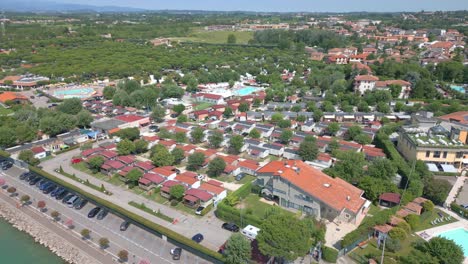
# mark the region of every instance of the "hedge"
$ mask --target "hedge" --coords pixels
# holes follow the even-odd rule
[[[217,209],[215,213],[216,216],[221,219],[227,222],[233,222],[238,225],[238,226],[243,227],[249,224],[252,225],[257,226],[257,227],[261,225],[262,221],[261,219],[256,216],[250,214],[242,213],[239,209],[234,208],[228,205],[223,202],[222,202],[217,205]]]
[[[144,203],[139,204],[133,201],[130,201],[129,204],[130,205],[137,208],[142,210],[150,214],[160,218],[164,220],[169,222],[173,222],[174,220],[174,218],[173,218],[161,213],[158,209],[158,211],[154,211],[151,209],[147,207],[146,207]]]
[[[62,170],[64,169],[60,169],[58,173],[62,174],[64,176],[74,180],[87,186],[95,190],[103,193],[110,196],[110,195],[114,194],[112,192],[105,190],[104,185],[98,186],[91,183],[87,180],[86,181],[79,178],[64,171]]]
[[[0,149],[0,156],[2,157],[6,157],[4,158],[10,157],[10,153],[7,152]]]
[[[465,218],[468,218],[468,210],[462,207],[454,202],[450,204],[451,210],[457,214]]]
[[[201,216],[204,216],[205,215],[212,210],[214,206],[212,202],[211,204],[210,204],[201,211]]]
[[[114,212],[131,220],[137,223],[143,227],[158,234],[158,235],[165,236],[186,249],[210,261],[214,261],[216,263],[223,263],[223,257],[222,255],[199,244],[186,237],[179,234],[165,227],[155,223],[145,218],[127,210],[117,205],[93,195],[46,172],[36,167],[30,166],[30,171],[34,172],[60,185],[77,193],[98,204],[108,208]]]
[[[326,246],[322,246],[322,258],[326,261],[330,263],[336,263],[338,256],[338,251],[333,248],[328,247]]]
[[[58,155],[59,155],[67,152],[78,148],[80,147],[79,145],[75,145],[75,146],[70,147],[66,149],[58,151],[53,154]]]
[[[252,182],[248,182],[232,193],[231,195],[235,195],[236,196],[240,198],[238,199],[242,199],[248,196],[251,192],[252,186]]]

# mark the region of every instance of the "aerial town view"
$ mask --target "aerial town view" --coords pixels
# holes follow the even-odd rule
[[[0,6],[0,264],[177,264],[306,264],[317,263],[364,264],[468,264],[468,0],[400,0],[387,1],[355,0],[242,0],[224,1],[202,0],[56,0],[52,1],[2,0]]]

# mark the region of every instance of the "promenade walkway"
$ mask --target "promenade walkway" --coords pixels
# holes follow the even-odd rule
[[[461,177],[457,177],[456,181],[448,195],[445,202],[445,206],[448,207],[449,207],[451,203],[455,201],[458,191],[464,184],[467,178],[466,176],[459,176]]]

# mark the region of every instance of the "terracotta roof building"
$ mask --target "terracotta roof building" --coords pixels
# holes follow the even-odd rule
[[[319,218],[325,218],[334,221],[340,221],[347,222],[358,225],[365,216],[370,205],[369,201],[362,197],[364,192],[360,189],[345,181],[339,178],[333,178],[318,170],[299,160],[290,160],[288,161],[273,161],[260,168],[257,172],[257,182],[260,186],[264,187],[262,191],[263,195],[269,195],[279,200],[280,205],[284,207],[299,210],[309,215],[313,215]]]
[[[27,97],[20,93],[7,91],[0,94],[0,102],[4,104],[8,101],[10,101],[19,104],[25,103],[29,102]]]

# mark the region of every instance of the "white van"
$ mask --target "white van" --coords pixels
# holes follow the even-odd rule
[[[79,200],[79,197],[75,195],[76,196],[74,196],[69,199],[68,200],[66,203],[68,207],[73,207],[73,205],[78,198]]]
[[[250,225],[249,225],[242,229],[241,233],[249,239],[252,240],[254,240],[258,234],[258,233],[260,230],[260,228]]]

